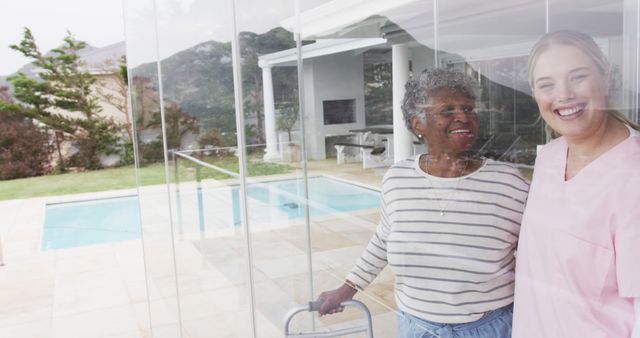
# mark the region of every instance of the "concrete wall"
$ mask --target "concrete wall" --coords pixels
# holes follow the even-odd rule
[[[304,64],[305,108],[305,124],[308,156],[312,159],[325,159],[325,138],[329,136],[342,135],[348,135],[350,129],[364,128],[365,124],[364,103],[364,76],[362,55],[355,55],[352,51],[305,60]],[[356,123],[324,125],[323,116],[323,100],[345,100],[347,99],[355,99],[355,107]]]

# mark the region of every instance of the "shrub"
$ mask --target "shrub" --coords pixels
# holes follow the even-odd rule
[[[119,167],[120,166],[130,165],[135,163],[133,143],[131,140],[127,140],[123,142],[119,151],[120,159],[118,163]]]
[[[0,180],[5,180],[35,176],[46,174],[51,169],[49,163],[50,147],[48,143],[48,138],[46,133],[36,126],[28,119],[23,118],[9,112],[4,111],[0,111]]]
[[[86,130],[90,130],[92,133],[76,133],[75,138],[74,145],[78,150],[69,160],[70,165],[85,169],[100,169],[103,167],[99,158],[100,154],[110,155],[119,153],[118,145],[121,141],[117,124],[112,120],[101,117],[97,117],[92,120],[86,120],[81,123]]]
[[[164,152],[163,143],[161,139],[159,140],[154,140],[154,141],[142,144],[139,145],[139,154],[141,161],[141,165],[145,165],[153,163],[162,162],[164,159]]]
[[[198,143],[201,148],[213,147],[218,148],[227,147],[229,146],[221,132],[217,129],[214,128],[209,130],[198,138]]]

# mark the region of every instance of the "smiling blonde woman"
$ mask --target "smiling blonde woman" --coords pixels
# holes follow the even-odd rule
[[[567,338],[631,337],[634,320],[638,322],[638,314],[634,314],[634,298],[640,297],[640,198],[640,134],[637,126],[609,107],[609,66],[603,54],[590,36],[572,31],[559,31],[546,35],[533,47],[529,62],[529,80],[542,118],[560,137],[547,144],[540,152],[536,160],[532,184],[523,221],[517,258],[516,289],[513,337],[518,338],[534,337]]]

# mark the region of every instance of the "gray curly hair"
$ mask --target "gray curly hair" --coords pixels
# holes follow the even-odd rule
[[[439,68],[435,69],[426,69],[417,76],[408,80],[405,86],[405,93],[402,106],[402,110],[405,123],[408,129],[412,131],[411,120],[415,117],[422,117],[424,107],[420,107],[427,103],[431,94],[437,89],[448,88],[459,91],[467,95],[473,100],[477,98],[479,90],[474,79],[464,73],[450,69]]]

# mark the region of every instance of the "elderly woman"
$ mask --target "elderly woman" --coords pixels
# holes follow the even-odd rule
[[[403,108],[406,125],[429,148],[428,152],[396,163],[385,174],[382,185],[382,202],[380,222],[375,233],[343,285],[332,291],[323,292],[318,299],[323,301],[320,315],[342,311],[341,303],[369,285],[387,264],[395,273],[395,297],[398,309],[398,337],[510,337],[514,280],[514,256],[524,204],[527,197],[528,183],[513,166],[491,160],[472,157],[467,153],[477,137],[478,121],[475,109],[476,88],[473,80],[464,74],[444,69],[427,70],[407,82]]]
[[[636,305],[634,337],[640,337],[638,327],[640,287],[640,177],[640,137],[639,128],[620,113],[610,109],[608,104],[610,67],[596,43],[587,35],[572,31],[559,31],[545,35],[533,48],[529,62],[529,81],[542,118],[560,137],[543,147],[536,160],[532,186],[524,217],[518,252],[514,326],[514,337],[560,337],[567,338],[612,337],[621,338],[630,337],[634,320],[634,297]]]

